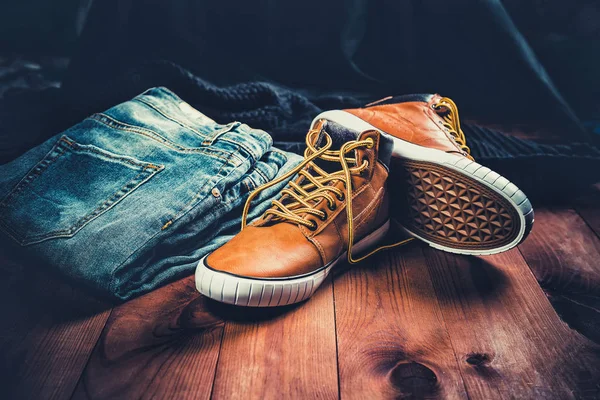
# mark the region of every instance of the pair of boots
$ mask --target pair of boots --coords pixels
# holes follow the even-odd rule
[[[265,307],[286,305],[303,301],[312,295],[337,263],[343,259],[356,263],[382,249],[401,245],[410,239],[390,245],[377,247],[388,231],[391,219],[413,238],[419,239],[438,249],[460,254],[479,255],[492,254],[508,250],[523,241],[531,229],[534,219],[532,205],[523,192],[505,178],[473,160],[461,129],[457,107],[452,100],[437,95],[423,94],[387,98],[358,109],[326,111],[315,118],[307,135],[304,159],[294,170],[252,192],[245,205],[241,232],[229,242],[200,261],[196,270],[196,287],[202,294],[220,302],[242,306]],[[294,175],[298,175],[259,219],[246,227],[246,218],[251,200],[262,190]]]

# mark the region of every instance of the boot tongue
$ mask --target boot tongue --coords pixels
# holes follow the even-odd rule
[[[317,140],[317,146],[321,146],[326,143],[325,136],[325,132],[330,136],[333,142],[332,146],[329,150],[339,150],[343,144],[349,141],[357,140],[362,132],[351,127],[340,124],[336,122],[327,120],[323,122],[321,132]]]
[[[323,131],[327,132],[332,138],[333,143],[331,150],[338,150],[345,142],[352,140],[357,140],[365,130],[378,130],[362,120],[360,124],[342,124],[329,120],[320,120],[317,124],[317,129],[321,129],[321,133],[317,141],[317,145],[323,145],[325,142]],[[380,135],[380,143],[378,149],[378,158],[389,170],[394,144],[390,135],[386,134]]]
[[[361,132],[350,128],[332,121],[322,121],[320,133],[316,141],[317,150],[326,144],[326,134],[330,136],[332,140],[332,145],[329,150],[332,151],[338,151],[346,142],[357,140],[359,137]],[[330,173],[336,172],[342,169],[340,162],[328,161],[318,158],[314,162],[322,169]]]

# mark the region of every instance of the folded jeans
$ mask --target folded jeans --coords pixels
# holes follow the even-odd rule
[[[224,243],[238,231],[242,206],[250,191],[290,170],[302,160],[300,156],[273,148],[271,137],[265,132],[238,122],[219,124],[193,108],[166,88],[152,88],[131,100],[94,115],[0,167],[0,237],[2,241],[40,261],[42,265],[55,269],[73,280],[110,297],[126,300],[192,273],[198,260]],[[262,193],[253,204],[251,218],[260,216],[285,185],[285,181]]]

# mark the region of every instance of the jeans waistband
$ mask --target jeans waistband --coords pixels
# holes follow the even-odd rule
[[[236,121],[228,124],[216,130],[211,138],[209,145],[212,145],[216,142],[227,142],[238,148],[252,158],[253,163],[257,162],[272,146],[272,138],[264,131],[252,128],[245,124]]]
[[[272,147],[272,137],[264,131],[258,129],[254,129],[243,123],[235,121],[223,125],[213,120],[187,103],[169,89],[162,87],[157,87],[148,90],[134,98],[162,114],[164,118],[179,124],[182,128],[187,129],[203,138],[202,144],[206,146],[214,145],[218,142],[228,143],[244,152],[256,162]]]

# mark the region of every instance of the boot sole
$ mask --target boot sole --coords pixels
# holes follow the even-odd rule
[[[350,113],[339,110],[325,112],[316,117],[313,124],[320,119],[327,119],[361,131],[375,129],[392,139],[394,143],[390,176],[395,176],[399,184],[391,188],[396,190],[397,208],[391,210],[392,216],[408,234],[427,243],[432,247],[452,253],[472,255],[489,255],[509,250],[524,240],[533,226],[534,214],[531,203],[518,187],[497,173],[465,157],[413,144],[382,131]]]
[[[347,257],[347,253],[343,253],[339,257],[323,267],[308,274],[282,278],[257,278],[241,276],[213,269],[205,263],[206,255],[198,263],[195,274],[196,289],[203,295],[220,302],[233,305],[249,307],[274,307],[288,305],[304,301],[313,295],[337,263]],[[387,222],[367,236],[356,243],[352,249],[357,253],[362,253],[376,246],[386,236],[391,222]]]

